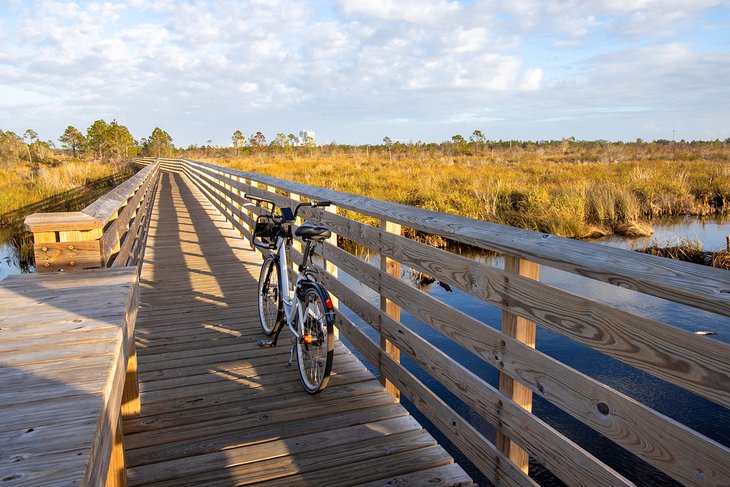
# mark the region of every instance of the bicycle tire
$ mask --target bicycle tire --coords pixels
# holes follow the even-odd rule
[[[313,286],[305,290],[300,303],[303,307],[304,323],[298,323],[298,327],[301,337],[297,341],[296,346],[297,360],[301,381],[306,391],[312,395],[325,389],[328,384],[333,360],[334,345],[333,324],[326,319],[325,297],[323,293]]]
[[[258,308],[260,323],[263,331],[267,336],[271,336],[280,324],[283,316],[283,307],[279,284],[280,280],[280,272],[273,257],[269,256],[264,261],[261,268],[258,285]]]

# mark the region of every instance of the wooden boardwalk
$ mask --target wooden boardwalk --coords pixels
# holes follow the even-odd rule
[[[256,313],[255,291],[260,258],[205,198],[183,175],[164,173],[158,189],[141,279],[141,301],[136,330],[142,409],[141,416],[123,422],[129,485],[386,485],[471,485],[471,480],[434,439],[381,386],[353,354],[338,341],[330,386],[315,397],[303,392],[296,367],[288,368],[289,338],[283,335],[277,349],[260,350],[255,343],[262,337]]]

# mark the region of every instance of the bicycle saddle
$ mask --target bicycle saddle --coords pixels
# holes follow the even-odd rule
[[[304,240],[310,240],[321,241],[326,239],[331,236],[331,232],[328,228],[319,226],[307,221],[300,226],[295,230],[295,235],[300,237]]]

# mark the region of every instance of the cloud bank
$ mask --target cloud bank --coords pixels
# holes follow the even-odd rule
[[[164,128],[180,146],[208,141],[225,145],[236,128],[250,134],[261,129],[268,136],[312,127],[321,142],[377,143],[386,135],[396,139],[439,141],[480,128],[491,139],[549,139],[574,136],[591,139],[671,138],[724,138],[730,136],[728,124],[730,64],[729,2],[705,0],[605,0],[557,2],[534,1],[342,0],[338,2],[281,0],[143,1],[74,2],[39,0],[31,2],[7,2],[0,16],[0,129],[20,131],[33,127],[44,138],[57,138],[69,123],[83,129],[99,118],[116,119],[139,137],[147,136],[156,125]]]

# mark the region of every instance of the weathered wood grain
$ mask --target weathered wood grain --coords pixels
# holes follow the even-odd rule
[[[127,268],[57,274],[38,274],[14,278],[0,284],[0,298],[7,313],[15,317],[11,326],[18,336],[6,340],[0,362],[0,476],[6,485],[103,485],[106,479],[119,416],[121,399],[137,304],[137,278],[135,270]],[[39,315],[74,323],[79,316],[84,325],[73,333],[62,333],[49,318],[41,327],[35,327],[34,314],[27,312],[27,302],[34,302]],[[99,306],[95,292],[113,296],[114,313]],[[23,333],[20,317],[25,317],[30,333]],[[6,304],[14,299],[18,303],[15,311]],[[70,290],[70,297],[63,296],[64,287]],[[44,308],[52,311],[44,315]]]
[[[340,313],[337,318],[341,329],[371,363],[380,363],[382,371],[433,424],[458,447],[461,452],[492,482],[498,482],[503,479],[510,485],[536,486],[536,484],[481,434],[458,414],[432,391],[424,386],[421,382],[401,365],[385,353],[360,330]]]
[[[413,430],[425,435],[405,410],[384,391],[376,379],[339,342],[336,347],[332,379],[325,393],[314,396],[303,393],[296,369],[285,367],[289,356],[288,337],[283,334],[278,349],[259,349],[255,342],[261,335],[254,302],[250,297],[255,290],[261,258],[241,240],[239,230],[248,231],[241,222],[252,222],[234,184],[207,185],[203,179],[163,173],[156,194],[140,282],[142,307],[136,330],[142,409],[138,417],[124,420],[131,485],[145,485],[153,480],[164,485],[206,484],[236,484],[253,478],[282,479],[297,473],[282,467],[289,464],[318,466],[320,471],[338,468],[347,457],[359,459],[354,466],[364,471],[399,452],[424,451],[424,460],[411,462],[407,469],[392,463],[362,478],[374,480],[452,463],[450,456],[437,446],[421,447],[421,437],[407,437]],[[346,457],[316,458],[311,449],[326,444],[350,454]],[[457,465],[450,474],[462,480],[469,479]],[[428,434],[428,445],[435,444]]]
[[[217,167],[209,164],[185,159],[185,164],[199,170],[205,169],[222,170],[226,175],[249,179],[310,198],[330,200],[340,207],[475,246],[493,250],[619,286],[730,316],[730,284],[725,271],[608,247],[466,218],[301,184],[261,175]]]
[[[319,213],[310,216],[324,225],[335,229],[342,236],[431,276],[487,302],[595,349],[730,408],[730,346],[707,337],[699,336],[679,328],[556,288],[519,276],[511,275],[500,269],[402,237],[382,232],[377,228],[334,215]]]
[[[535,458],[569,485],[591,486],[597,483],[601,485],[626,485],[628,482],[594,457],[478,377],[429,342],[369,303],[335,278],[326,275],[324,282],[332,292],[338,294],[345,305],[356,312],[367,323],[398,346],[407,356],[493,425],[502,427],[509,436],[515,438],[528,449]]]
[[[414,316],[527,386],[533,391],[659,469],[685,483],[693,485],[707,485],[707,481],[719,485],[730,476],[730,465],[723,460],[730,454],[729,449],[587,376],[576,371],[426,294],[360,260],[343,250],[325,244],[321,246],[322,253],[350,275],[358,276],[360,281],[396,302]]]

